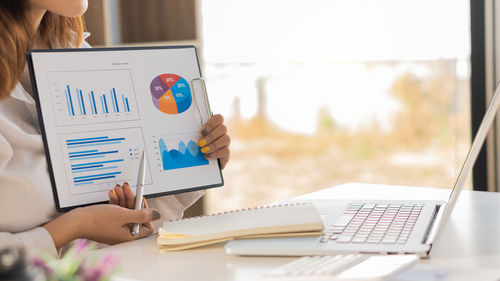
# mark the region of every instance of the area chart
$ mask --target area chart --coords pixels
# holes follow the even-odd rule
[[[156,152],[160,172],[165,171],[199,166],[208,165],[209,161],[204,156],[195,140],[198,137],[193,137],[193,134],[188,134],[184,135],[174,135],[170,136],[154,137],[154,145]]]

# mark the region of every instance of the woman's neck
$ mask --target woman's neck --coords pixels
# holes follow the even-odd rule
[[[31,15],[31,19],[33,23],[34,32],[36,32],[34,34],[38,35],[39,34],[38,30],[42,21],[43,17],[47,11],[46,9],[41,8],[34,6],[32,6],[30,11]],[[44,48],[50,48],[50,46],[49,42],[45,42],[40,39],[37,35],[33,44],[33,48],[37,49]]]
[[[31,15],[31,19],[33,23],[34,26],[33,27],[35,32],[37,31],[39,27],[43,17],[47,11],[47,10],[36,6],[32,6],[30,10]]]

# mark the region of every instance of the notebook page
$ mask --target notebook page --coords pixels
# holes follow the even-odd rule
[[[162,228],[166,231],[173,234],[180,234],[196,236],[217,233],[228,232],[246,229],[274,227],[278,228],[291,225],[296,225],[322,223],[321,217],[313,204],[309,203],[302,203],[298,204],[290,204],[261,207],[254,209],[248,209],[232,211],[212,215],[165,222]]]

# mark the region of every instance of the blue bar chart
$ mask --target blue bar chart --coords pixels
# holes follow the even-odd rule
[[[56,120],[60,126],[86,124],[101,122],[109,122],[135,120],[139,119],[138,114],[134,88],[131,77],[130,70],[126,69],[117,69],[115,70],[77,71],[70,71],[50,72],[48,76],[52,94],[52,100],[54,109],[57,116]]]
[[[113,130],[102,132],[94,132],[63,135],[63,141],[65,145],[67,154],[65,158],[67,164],[69,181],[73,183],[72,193],[82,193],[91,191],[111,189],[117,183],[122,183],[126,181],[132,183],[136,181],[138,164],[140,156],[144,147],[142,132],[141,128],[127,128],[129,129]],[[149,175],[149,181],[152,181]]]
[[[74,109],[75,105],[73,101],[74,100],[72,96],[76,95],[77,99],[77,103],[79,108],[79,116],[90,115],[94,115],[125,112],[130,112],[129,99],[123,94],[121,94],[120,102],[118,102],[117,96],[115,88],[110,89],[108,94],[106,93],[99,95],[100,99],[100,104],[99,111],[95,99],[95,95],[93,90],[89,91],[86,91],[88,98],[84,99],[82,89],[75,88],[71,89],[70,85],[66,85],[65,94],[65,98],[68,116],[76,116],[77,114]],[[112,111],[108,110],[107,101],[108,100],[112,101]]]

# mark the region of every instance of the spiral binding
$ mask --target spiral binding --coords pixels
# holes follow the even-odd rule
[[[307,202],[297,202],[295,203],[276,204],[272,205],[260,206],[245,208],[215,213],[206,215],[194,216],[193,217],[176,219],[169,220],[170,222],[177,221],[186,220],[197,219],[205,217],[209,217],[214,216],[223,215],[242,212],[260,209],[275,208],[281,207],[296,206],[305,205],[309,203]]]

